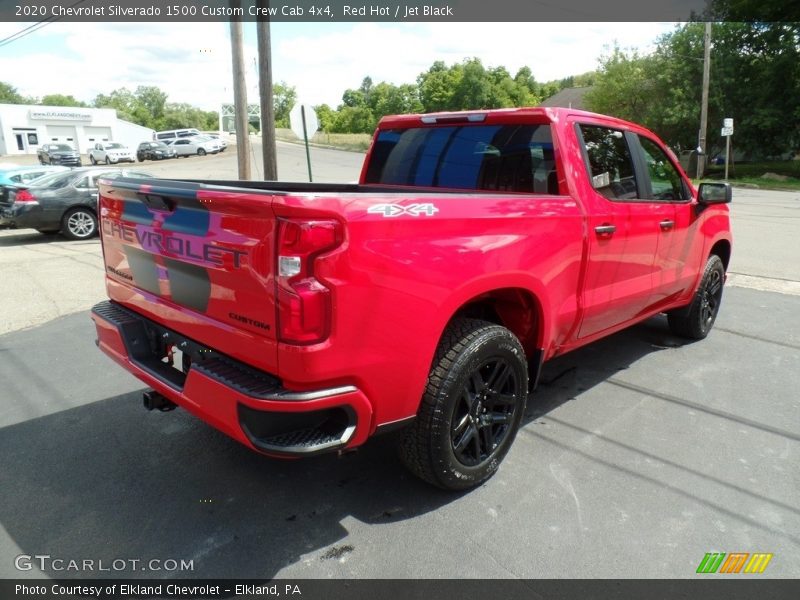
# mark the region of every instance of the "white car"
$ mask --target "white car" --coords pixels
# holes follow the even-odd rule
[[[228,145],[227,141],[223,138],[221,134],[216,132],[202,132],[201,135],[211,138],[219,143],[221,152],[225,151]]]
[[[169,142],[169,147],[174,148],[177,156],[184,156],[197,155],[202,156],[211,153],[213,154],[221,151],[220,144],[215,140],[207,136],[194,136],[187,138],[180,138]]]
[[[89,151],[89,158],[92,165],[96,165],[99,163],[112,164],[116,164],[120,162],[135,162],[136,158],[135,153],[129,148],[117,142],[101,142],[95,144],[93,148]]]

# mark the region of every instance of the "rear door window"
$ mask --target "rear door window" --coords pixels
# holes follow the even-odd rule
[[[421,127],[382,130],[375,141],[365,179],[367,183],[473,190],[558,194],[558,181],[550,125],[476,125]]]
[[[633,200],[639,197],[631,150],[628,145],[623,131],[604,127],[588,125],[580,125],[580,129],[583,139],[585,153],[592,185],[598,193],[612,200]]]

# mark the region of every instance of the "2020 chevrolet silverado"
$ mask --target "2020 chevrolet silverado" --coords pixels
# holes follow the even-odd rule
[[[696,191],[672,154],[651,131],[618,119],[567,109],[536,108],[386,117],[380,121],[357,185],[265,182],[132,180],[100,182],[100,219],[109,300],[93,308],[99,348],[154,389],[145,393],[145,407],[166,410],[181,406],[248,447],[272,456],[298,456],[357,447],[380,431],[401,427],[400,456],[417,476],[446,489],[464,489],[480,484],[493,474],[510,447],[543,362],[664,311],[673,332],[698,340],[709,334],[719,308],[731,247],[728,206],[732,194],[727,184],[701,184]]]

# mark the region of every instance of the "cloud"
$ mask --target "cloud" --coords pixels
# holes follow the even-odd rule
[[[316,104],[324,102],[336,107],[346,88],[358,87],[365,76],[397,84],[414,82],[418,74],[428,69],[436,59],[449,64],[478,56],[486,66],[506,66],[512,74],[522,66],[529,66],[538,81],[547,81],[595,69],[599,55],[616,40],[624,47],[636,47],[646,51],[660,33],[670,30],[671,24],[641,23],[354,23],[331,25],[272,23],[273,79],[296,87],[301,100]],[[121,87],[133,89],[140,85],[155,85],[168,93],[170,102],[184,102],[212,110],[233,99],[228,22],[202,23],[54,23],[17,42],[0,47],[0,77],[27,95],[69,94],[86,101]],[[257,102],[257,77],[254,24],[245,22],[245,64],[249,101]],[[0,24],[0,36],[11,35],[26,24]]]
[[[486,67],[506,66],[513,74],[523,66],[529,66],[538,81],[548,81],[596,69],[598,58],[617,40],[622,47],[636,47],[645,51],[651,48],[657,36],[672,28],[671,24],[645,23],[461,23],[395,24],[357,23],[348,31],[336,31],[319,35],[297,35],[273,48],[276,75],[297,87],[299,95],[307,98],[312,104],[326,102],[332,105],[339,104],[344,89],[358,87],[365,76],[370,76],[375,82],[384,81],[397,84],[414,82],[418,74],[428,69],[435,60],[442,60],[449,64],[460,62],[466,58],[479,57]]]
[[[81,100],[90,101],[99,93],[107,93],[122,86],[133,90],[140,85],[155,85],[167,92],[172,102],[186,102],[207,108],[216,108],[225,96],[223,82],[230,78],[231,62],[226,23],[183,24],[179,26],[163,23],[132,24],[112,23],[55,23],[30,36],[39,38],[40,42],[33,45],[34,51],[12,52],[14,43],[0,49],[0,72],[5,73],[3,78],[27,95],[41,96],[52,93],[70,94]]]

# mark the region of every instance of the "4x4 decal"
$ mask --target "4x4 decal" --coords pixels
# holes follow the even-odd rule
[[[431,203],[416,203],[404,206],[399,204],[378,204],[370,207],[367,212],[373,214],[381,214],[385,217],[394,217],[402,215],[419,216],[432,216],[440,210]]]

